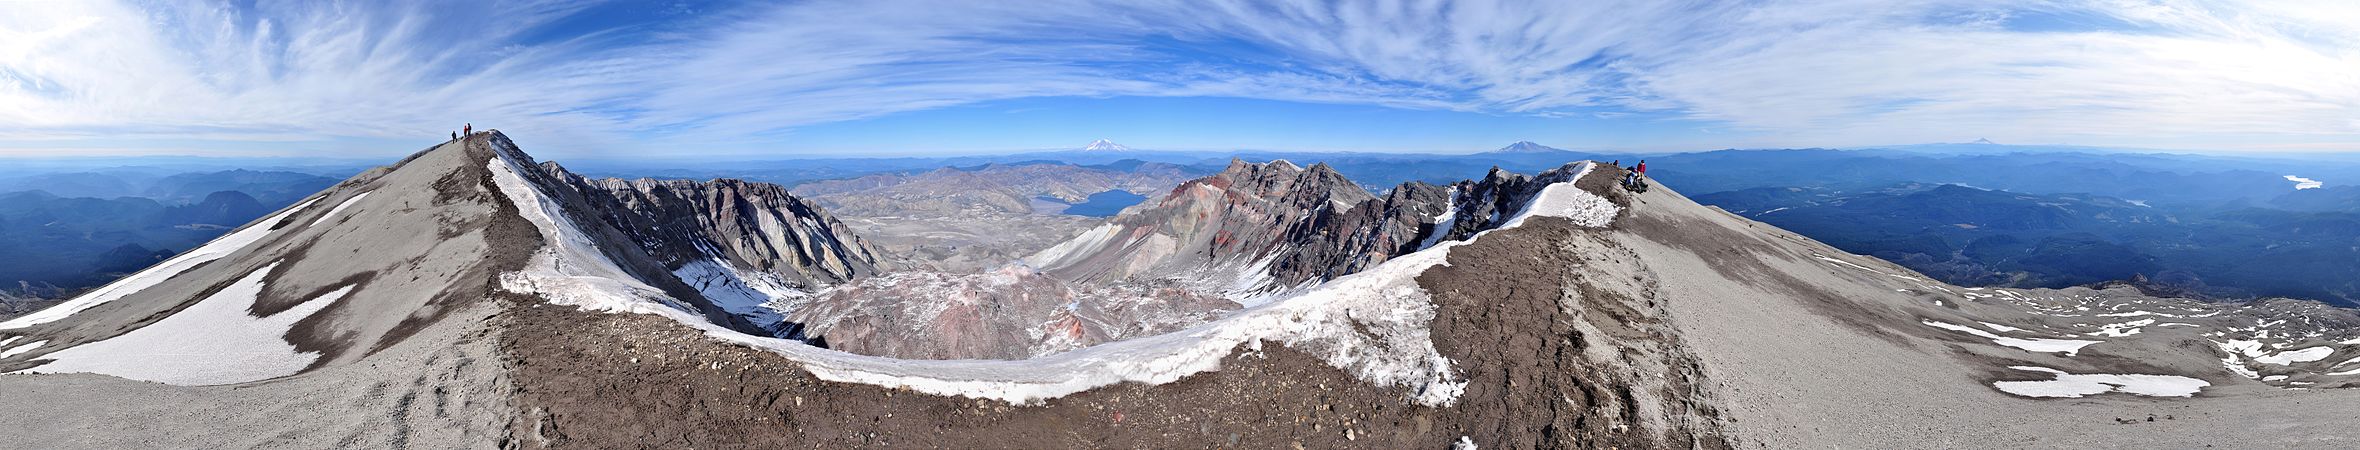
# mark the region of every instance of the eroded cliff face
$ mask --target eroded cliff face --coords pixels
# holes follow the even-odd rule
[[[877,253],[837,219],[778,185],[730,179],[706,181],[636,179],[591,179],[571,173],[553,162],[540,165],[562,185],[583,192],[588,204],[603,222],[625,233],[665,266],[675,269],[697,261],[716,260],[739,267],[785,277],[793,287],[808,289],[847,281],[876,273]]]
[[[1582,168],[1573,164],[1530,177],[1494,169],[1488,177],[1441,186],[1418,182],[1404,183],[1375,196],[1322,163],[1304,168],[1282,160],[1259,164],[1234,161],[1224,172],[1183,184],[1151,206],[1137,207],[1080,237],[1029,257],[1027,262],[1061,278],[1087,283],[1172,279],[1203,292],[1237,298],[1252,298],[1333,279],[1444,241],[1465,239],[1477,232],[1496,228],[1539,194],[1541,187],[1577,176]]]

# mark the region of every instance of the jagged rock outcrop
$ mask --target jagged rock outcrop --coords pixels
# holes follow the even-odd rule
[[[1282,160],[1258,165],[1235,160],[1222,173],[1183,184],[1153,205],[1130,211],[1076,239],[1028,257],[1026,262],[1062,278],[1084,282],[1132,280],[1179,280],[1201,291],[1237,297],[1265,295],[1349,274],[1441,241],[1458,240],[1495,227],[1532,200],[1543,186],[1576,177],[1583,168],[1572,164],[1530,177],[1495,169],[1484,179],[1439,186],[1418,182],[1404,183],[1376,197],[1322,163],[1305,168]]]
[[[565,186],[590,194],[584,197],[605,223],[622,231],[669,268],[676,269],[696,261],[717,260],[738,267],[786,277],[791,287],[805,289],[843,282],[875,273],[877,253],[840,221],[778,185],[730,179],[706,181],[638,179],[591,179],[571,173],[553,161],[540,166]]]

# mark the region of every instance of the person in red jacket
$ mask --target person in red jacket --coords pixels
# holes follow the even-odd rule
[[[1638,174],[1644,175],[1646,171],[1647,166],[1644,160],[1640,160],[1634,169]]]

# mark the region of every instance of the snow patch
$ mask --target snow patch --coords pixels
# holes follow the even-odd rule
[[[1444,211],[1436,216],[1432,232],[1418,245],[1417,249],[1422,250],[1433,247],[1449,234],[1450,230],[1456,226],[1459,212],[1457,198],[1458,188],[1454,186],[1450,192],[1450,200]]]
[[[2041,353],[2063,353],[2067,356],[2074,356],[2081,348],[2104,341],[2032,338],[2030,339],[1999,336],[1990,332],[1963,325],[1931,320],[1921,320],[1925,325],[1943,329],[1962,332],[1992,340],[1996,344]]]
[[[1499,227],[1504,229],[1519,227],[1529,216],[1549,216],[1570,219],[1577,225],[1585,227],[1601,227],[1611,222],[1621,209],[1606,199],[1582,190],[1571,182],[1561,182],[1544,186],[1539,195],[1528,203],[1525,208]],[[1594,168],[1594,163],[1584,163],[1579,172],[1568,180],[1580,180]]]
[[[324,309],[350,293],[354,286],[348,285],[269,317],[255,317],[248,314],[265,286],[264,279],[276,262],[249,274],[194,305],[147,326],[113,338],[73,347],[44,356],[57,361],[18,373],[91,373],[178,385],[213,385],[243,383],[292,375],[311,365],[321,354],[301,351],[283,338],[296,323]]]
[[[371,192],[363,192],[352,197],[340,203],[324,214],[309,224],[308,226],[318,226],[325,222],[329,219],[334,217],[342,211],[368,196]]]
[[[2128,322],[2101,325],[2101,330],[2088,334],[2094,336],[2119,337],[2125,337],[2141,333],[2143,327],[2156,323],[2156,319],[2141,319]]]
[[[39,348],[45,345],[48,341],[45,340],[41,341],[37,341],[18,347],[8,349],[4,351],[0,351],[0,359],[4,359],[28,352]]]
[[[150,288],[201,264],[229,255],[269,235],[272,226],[294,213],[305,209],[319,199],[315,197],[304,202],[252,223],[243,228],[176,256],[154,266],[52,307],[0,323],[0,330],[19,329],[63,319],[80,312]]]
[[[2051,368],[2032,366],[2010,366],[2013,369],[2053,374],[2055,379],[2043,381],[1997,381],[1992,386],[2002,391],[2019,396],[2042,398],[2076,398],[2113,392],[2155,397],[2190,397],[2211,384],[2207,381],[2188,377],[2165,375],[2073,374]]]
[[[741,317],[764,329],[776,331],[785,320],[781,312],[765,305],[779,299],[806,297],[810,294],[786,286],[785,282],[773,274],[740,270],[727,262],[716,259],[693,260],[672,272],[681,281],[698,290],[705,298],[732,315]]]
[[[2315,362],[2326,358],[2334,353],[2334,348],[2321,346],[2289,351],[2254,357],[2252,361],[2266,364],[2285,365],[2296,363]]]
[[[2294,175],[2284,175],[2283,178],[2287,180],[2295,183],[2295,190],[2315,189],[2323,187],[2323,183],[2319,181]]]
[[[2004,332],[2020,332],[2025,330],[2020,328],[1989,322],[1983,322],[1977,322],[1993,330]]]

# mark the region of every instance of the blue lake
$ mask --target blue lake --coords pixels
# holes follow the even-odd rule
[[[1146,197],[1121,190],[1111,190],[1090,195],[1082,202],[1072,204],[1063,210],[1063,214],[1091,217],[1107,217],[1117,214],[1123,209],[1146,200]],[[1038,200],[1062,203],[1051,197],[1042,197]]]

